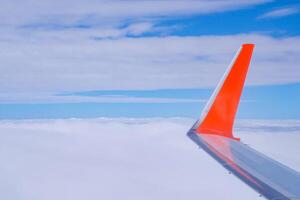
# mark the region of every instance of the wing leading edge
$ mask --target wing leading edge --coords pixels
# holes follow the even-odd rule
[[[243,44],[227,70],[204,109],[200,118],[194,125],[187,134],[196,144],[204,150],[223,166],[235,175],[241,180],[247,184],[269,200],[300,200],[300,173],[260,153],[244,144],[232,135],[232,129],[234,120],[250,62],[254,46],[253,44]]]

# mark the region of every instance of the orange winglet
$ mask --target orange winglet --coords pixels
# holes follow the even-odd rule
[[[199,133],[212,134],[219,135],[239,140],[238,138],[234,138],[232,133],[233,125],[245,80],[254,47],[254,44],[243,44],[238,53],[236,57],[225,73],[222,79],[204,110],[202,117],[197,124],[196,131]]]

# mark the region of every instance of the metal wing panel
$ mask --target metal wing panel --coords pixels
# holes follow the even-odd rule
[[[289,199],[296,200],[300,200],[300,173],[283,165],[280,163],[258,152],[246,145],[236,140],[217,135],[207,134],[200,134],[192,130],[187,134],[191,139],[227,169],[262,195],[271,200],[284,200]]]

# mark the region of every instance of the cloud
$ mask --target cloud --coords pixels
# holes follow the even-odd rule
[[[261,19],[278,18],[287,16],[299,13],[300,9],[296,7],[289,7],[285,8],[282,8],[273,10],[262,15],[257,18]]]
[[[134,35],[139,35],[143,33],[147,32],[152,29],[152,27],[153,25],[149,23],[144,23],[146,22],[142,23],[133,24],[127,27],[128,33]]]
[[[234,0],[226,0],[222,1],[214,0],[202,0],[196,1],[192,0],[184,1],[173,0],[155,1],[144,1],[132,0],[122,1],[114,0],[110,1],[102,0],[98,1],[94,0],[88,2],[79,0],[71,1],[72,0],[52,1],[48,0],[41,2],[35,0],[19,1],[13,1],[5,0],[1,2],[0,15],[0,31],[2,32],[1,39],[3,40],[7,39],[3,33],[9,31],[8,36],[14,35],[18,33],[24,36],[28,36],[38,31],[48,32],[65,31],[72,37],[73,32],[83,35],[87,30],[91,32],[97,32],[99,38],[112,38],[125,36],[129,34],[134,36],[142,34],[146,32],[166,31],[166,27],[158,27],[153,25],[166,17],[182,16],[186,16],[198,14],[207,14],[219,12],[224,12],[253,6],[271,1],[269,0],[258,0],[250,1],[248,0],[240,1],[238,5]],[[171,29],[175,27],[167,27]]]
[[[1,198],[8,200],[15,199],[58,199],[119,199],[125,196],[131,199],[193,199],[197,198],[230,200],[241,199],[249,200],[260,199],[259,195],[235,177],[231,175],[208,155],[187,138],[185,134],[195,120],[178,118],[165,118],[137,119],[123,118],[117,119],[101,118],[99,119],[40,120],[6,121],[0,121],[0,132],[1,180],[0,184]],[[280,134],[264,132],[257,133],[242,129],[238,130],[240,137],[244,140],[268,155],[292,165],[296,169],[300,170],[299,150],[298,146],[299,132],[284,131]],[[274,121],[255,121],[251,122],[238,122],[252,128],[258,123],[267,126],[273,126]],[[282,121],[281,125],[288,128],[291,124],[299,126],[299,121]]]
[[[169,0],[159,1],[144,1],[132,0],[122,1],[114,0],[110,1],[102,0],[98,1],[94,0],[88,2],[77,0],[73,1],[69,0],[55,1],[48,0],[41,2],[35,0],[19,1],[13,1],[5,0],[1,2],[0,15],[0,23],[4,25],[16,25],[48,23],[61,24],[68,25],[72,24],[85,23],[93,25],[106,24],[110,23],[115,20],[119,20],[149,17],[164,17],[172,15],[181,15],[204,14],[218,12],[222,12],[251,6],[268,2],[267,0],[255,0],[251,1],[247,0],[240,1],[238,4],[233,0],[226,0],[222,1],[214,0],[209,1],[207,0],[193,1],[195,0],[181,1],[177,0],[173,1]]]
[[[300,124],[298,120],[284,120],[286,121],[278,120],[241,120],[237,122],[236,127],[236,131],[240,131],[244,133],[250,132],[252,131],[258,133],[265,133],[265,132],[273,134],[280,133],[280,134],[291,133],[299,133],[300,129]]]
[[[17,93],[11,92],[13,93],[4,93],[0,94],[0,103],[5,104],[12,104],[25,103],[30,104],[53,103],[202,103],[207,101],[207,99],[202,99],[180,98],[170,98],[148,97],[136,97],[128,95],[108,95],[94,96],[68,95],[59,95],[55,93],[43,92],[21,93]]]
[[[276,84],[298,82],[300,76],[297,69],[299,38],[295,37],[280,39],[258,34],[248,35],[181,37],[168,36],[169,31],[179,27],[160,25],[160,20],[169,17],[222,12],[244,8],[268,2],[264,0],[242,1],[237,4],[234,0],[218,1],[93,1],[86,2],[65,0],[61,1],[38,1],[30,0],[17,2],[7,1],[1,2],[0,15],[0,54],[1,60],[0,89],[3,99],[13,99],[19,102],[21,96],[28,100],[25,94],[31,94],[39,101],[47,97],[49,101],[62,101],[63,97],[54,97],[50,94],[66,91],[76,91],[114,89],[145,89],[210,87],[216,84],[239,45],[244,42],[254,42],[258,44],[257,52],[252,71],[247,83],[252,85],[263,84]],[[155,32],[156,37],[141,37]],[[103,101],[98,99],[92,101]]]
[[[0,92],[50,92],[113,89],[148,89],[171,88],[191,88],[215,86],[222,75],[228,64],[241,44],[247,42],[255,43],[256,47],[251,68],[247,82],[248,85],[278,84],[299,82],[300,72],[298,68],[300,48],[300,37],[274,38],[270,36],[253,34],[249,35],[214,36],[184,37],[165,36],[167,37],[127,38],[95,40],[88,37],[97,36],[94,30],[81,32],[66,30],[59,32],[39,32],[22,35],[3,34],[6,39],[0,41],[2,48],[0,53],[1,57]]]

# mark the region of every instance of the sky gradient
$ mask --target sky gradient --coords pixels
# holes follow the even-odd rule
[[[0,119],[65,118],[124,117],[198,117],[206,101],[239,47],[243,43],[255,43],[256,47],[237,118],[246,119],[300,119],[300,70],[299,66],[300,60],[300,26],[298,20],[300,16],[300,4],[295,1],[274,1],[268,0],[242,1],[238,4],[234,1],[95,1],[88,2],[63,0],[65,1],[47,1],[40,3],[33,1],[21,2],[17,4],[10,1],[4,1],[1,7],[0,22],[0,43],[3,48],[0,52],[1,65],[0,86]]]

